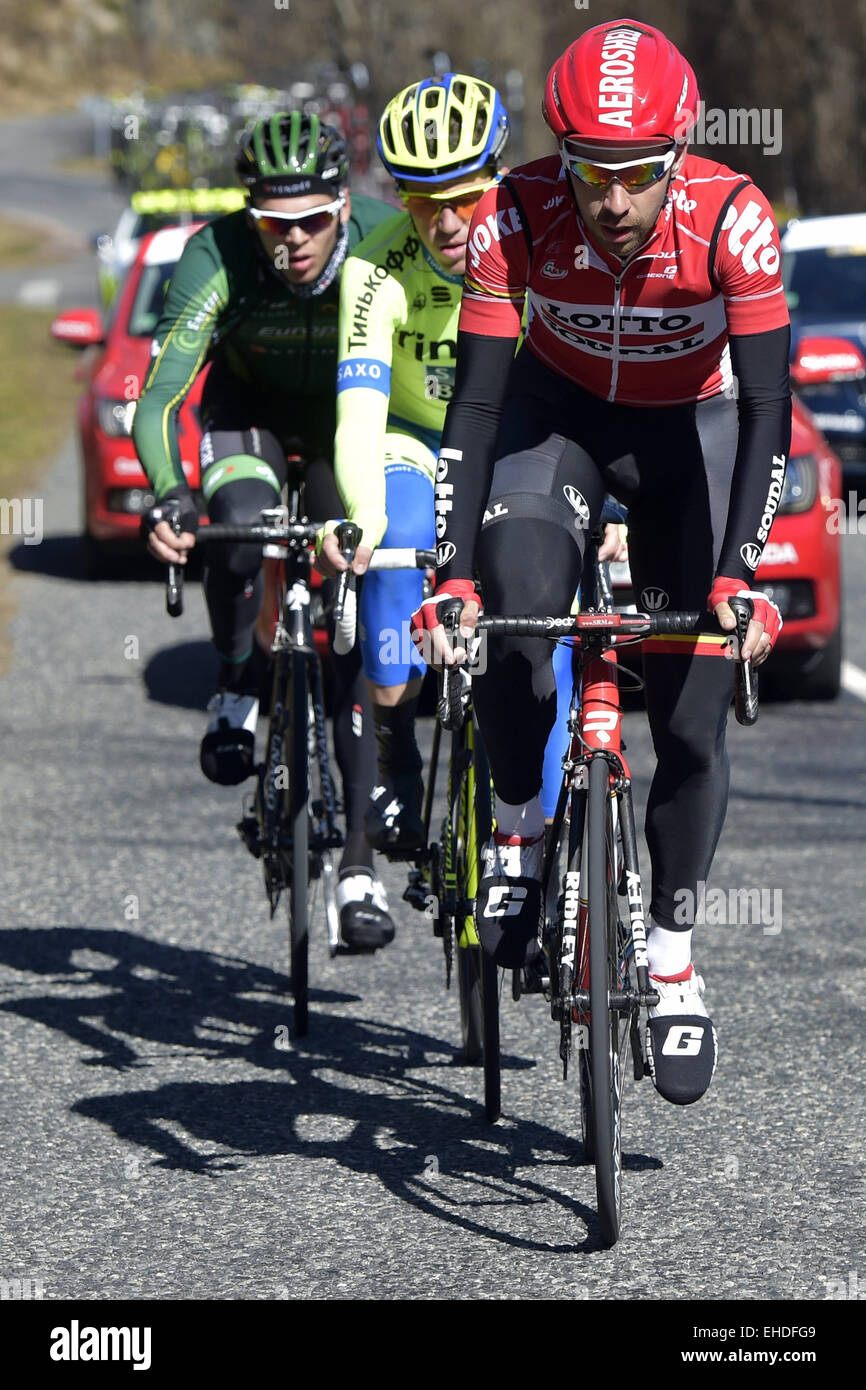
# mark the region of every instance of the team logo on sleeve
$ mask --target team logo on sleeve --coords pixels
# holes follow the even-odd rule
[[[437,567],[443,567],[453,558],[456,553],[456,545],[452,542],[440,542],[436,548],[436,559]]]
[[[753,571],[757,569],[761,556],[761,547],[753,543],[746,543],[740,549],[741,556],[745,564]]]
[[[766,275],[774,275],[779,267],[781,253],[778,244],[773,244],[776,228],[772,216],[763,215],[762,205],[751,199],[741,211],[733,205],[729,208],[722,225],[723,231],[729,231],[727,246],[733,257],[739,258],[747,274],[751,275],[760,268]]]

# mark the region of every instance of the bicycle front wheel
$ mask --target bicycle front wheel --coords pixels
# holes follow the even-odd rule
[[[464,728],[465,750],[470,756],[462,777],[459,807],[460,832],[457,840],[462,843],[462,872],[459,876],[458,891],[467,915],[458,922],[457,951],[464,1053],[468,1061],[483,1061],[485,1116],[491,1124],[499,1118],[501,1111],[501,1068],[499,1014],[499,971],[494,961],[485,954],[479,943],[474,913],[481,871],[481,852],[492,834],[493,816],[491,781],[488,761],[475,724],[469,720]]]
[[[308,737],[309,717],[307,659],[303,653],[291,652],[289,659],[289,677],[287,685],[287,723],[284,747],[284,760],[286,780],[284,825],[290,837],[291,880],[288,899],[290,968],[294,1006],[294,1036],[305,1036],[308,1030],[308,954],[309,932],[308,897],[309,873],[308,766]]]
[[[622,1056],[628,1038],[629,1012],[617,1006],[624,986],[621,968],[620,930],[616,888],[615,837],[609,763],[599,755],[591,760],[589,770],[587,845],[590,1020],[588,1030],[589,1060],[580,1080],[589,1080],[590,1094],[586,1117],[590,1147],[595,1166],[599,1221],[603,1240],[610,1246],[618,1239],[621,1222],[621,1109],[623,1074]]]

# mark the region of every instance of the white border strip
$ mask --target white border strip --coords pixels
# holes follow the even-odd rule
[[[843,661],[841,673],[841,683],[844,689],[866,703],[866,672],[849,661]]]

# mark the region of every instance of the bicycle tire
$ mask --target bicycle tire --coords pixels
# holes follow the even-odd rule
[[[296,1037],[306,1036],[308,1029],[308,967],[309,933],[308,891],[309,879],[308,762],[308,696],[307,657],[302,653],[292,652],[289,658],[290,664],[287,695],[287,724],[284,747],[284,761],[287,771],[284,820],[291,839],[291,880],[288,898],[290,970],[294,1003],[293,1032]]]
[[[501,1115],[501,1052],[499,1006],[500,972],[494,960],[478,946],[481,965],[485,1115],[488,1123],[495,1123]],[[481,873],[481,854],[484,846],[493,834],[493,797],[491,777],[487,756],[476,727],[474,736],[475,742],[475,828],[477,851],[475,862],[478,879]]]
[[[590,759],[587,840],[590,1020],[588,1029],[591,1094],[588,1121],[595,1170],[599,1225],[604,1243],[612,1246],[620,1236],[622,1199],[621,1109],[623,1077],[621,1040],[628,1040],[629,1013],[611,1006],[611,996],[622,989],[619,917],[616,898],[615,851],[608,762],[601,756]]]
[[[464,979],[472,989],[466,1000],[466,1011],[474,1029],[480,1034],[480,1051],[483,1068],[485,1118],[493,1124],[501,1115],[501,1054],[499,1012],[499,970],[494,961],[484,953],[478,940],[474,911],[481,871],[482,850],[493,831],[493,808],[489,764],[475,722],[466,722],[466,741],[471,757],[465,781],[466,790],[463,803],[467,833],[465,898],[474,915],[466,923],[467,937],[471,934],[471,945],[461,947],[458,936],[458,956],[461,960],[461,985]]]
[[[474,820],[474,795],[475,769],[472,751],[470,727],[468,723],[452,732],[449,784],[452,853],[454,857],[456,892],[458,912],[453,924],[463,1057],[465,1065],[482,1064],[484,1043],[481,954],[472,913],[477,874],[473,876],[471,855],[477,852],[477,827]]]

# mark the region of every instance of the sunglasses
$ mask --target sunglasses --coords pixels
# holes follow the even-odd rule
[[[582,183],[595,188],[605,187],[615,179],[631,190],[648,187],[660,180],[671,167],[676,157],[676,148],[671,148],[663,155],[652,158],[618,163],[601,163],[587,160],[571,150],[564,144],[561,149],[561,157],[565,169],[576,176]]]
[[[398,197],[410,213],[424,219],[438,217],[445,206],[450,207],[462,222],[469,222],[482,195],[498,181],[490,180],[455,193],[447,191],[435,193],[410,193],[398,187]]]
[[[344,198],[340,197],[329,204],[300,213],[285,213],[264,211],[249,206],[247,210],[258,226],[267,233],[278,236],[284,235],[294,226],[298,226],[307,234],[311,236],[321,232],[331,226],[335,217],[344,204]]]

